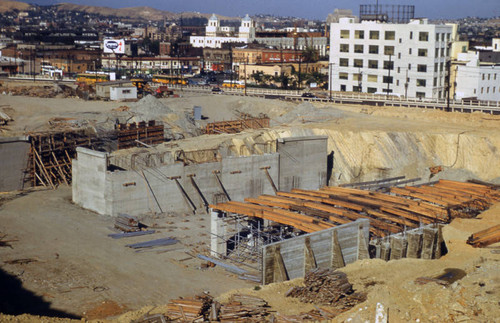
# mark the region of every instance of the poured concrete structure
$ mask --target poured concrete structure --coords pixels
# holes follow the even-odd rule
[[[8,137],[4,138],[0,138],[0,191],[7,191],[22,190],[24,187],[24,181],[27,176],[26,175],[30,147],[30,143],[28,137]]]
[[[146,158],[147,162],[139,162],[140,158],[125,156],[121,158],[113,158],[109,154],[82,148],[77,149],[78,158],[73,161],[73,201],[83,207],[101,214],[116,216],[121,213],[136,215],[147,213],[180,212],[195,212],[208,209],[208,205],[229,200],[243,201],[245,197],[254,197],[264,194],[275,194],[264,168],[268,171],[271,179],[280,190],[294,188],[314,189],[326,185],[326,157],[327,137],[320,136],[281,139],[276,152],[261,155],[241,156],[224,156],[207,162],[187,164],[157,153]]]

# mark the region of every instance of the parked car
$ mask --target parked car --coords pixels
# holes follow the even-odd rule
[[[213,92],[211,93],[221,93],[224,91],[219,87],[213,87],[211,91]]]
[[[302,97],[307,98],[316,98],[316,97],[313,93],[305,92],[307,93],[304,93],[303,92]]]

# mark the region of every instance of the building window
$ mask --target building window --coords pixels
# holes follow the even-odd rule
[[[482,88],[481,86],[481,94],[483,94],[484,90],[483,86]]]
[[[340,91],[341,91],[345,92],[346,90],[346,85],[345,84],[341,84],[340,87]]]
[[[362,74],[358,73],[354,73],[356,74],[353,74],[353,80],[356,81],[360,82],[362,79]]]
[[[339,61],[339,66],[347,67],[349,64],[349,60],[346,58],[340,58]]]
[[[408,70],[411,70],[411,64],[408,64]]]
[[[378,67],[378,61],[376,60],[369,60],[368,63],[368,68],[373,69],[377,69]]]
[[[425,92],[416,92],[416,97],[419,98],[425,98]]]
[[[375,45],[370,45],[369,48],[369,53],[372,54],[378,54],[379,52],[379,46]]]
[[[434,77],[433,82],[433,86],[436,87],[437,85],[437,77]]]
[[[413,39],[413,33],[414,32],[410,31],[410,37],[408,38]]]
[[[441,48],[441,57],[444,57],[445,55],[445,49],[443,48]]]
[[[418,50],[418,56],[423,57],[427,57],[427,49],[423,49],[421,48],[419,49]]]
[[[354,52],[357,53],[363,53],[364,51],[364,46],[362,45],[355,45],[354,48]]]
[[[489,93],[489,87],[487,87],[486,93]]]
[[[361,87],[357,86],[353,86],[353,92],[361,92]]]
[[[495,93],[496,89],[496,87],[493,87],[492,89],[492,93]]]
[[[384,46],[384,55],[394,55],[394,46]]]
[[[439,41],[439,33],[436,33],[435,36],[436,41]]]
[[[413,54],[412,53],[412,48],[409,48],[409,55]]]
[[[393,82],[393,77],[391,76],[383,76],[383,83],[388,83],[392,84]]]
[[[370,39],[373,39],[378,40],[379,38],[379,31],[370,31]]]
[[[384,61],[384,69],[388,69],[393,70],[394,68],[394,62],[392,61]]]
[[[345,53],[349,52],[349,44],[340,44],[340,52],[344,52]]]
[[[340,34],[340,38],[343,39],[349,39],[349,30],[341,30]]]
[[[361,59],[354,59],[354,67],[363,67],[363,60]]]
[[[346,80],[348,79],[348,73],[341,72],[340,74],[339,72],[339,79]]]
[[[424,79],[418,79],[416,80],[417,84],[417,87],[425,87],[426,85],[426,80]]]
[[[378,76],[376,75],[370,75],[370,73],[367,77],[367,81],[370,82],[378,82]]]
[[[488,74],[488,80],[490,80],[490,78],[491,74]]]
[[[355,30],[355,39],[364,39],[364,31],[362,30]]]
[[[369,93],[375,93],[377,92],[377,88],[369,87],[367,89],[368,94]]]
[[[398,59],[401,59],[401,53],[398,53]]]
[[[385,40],[395,40],[395,31],[385,31]]]
[[[439,48],[436,48],[435,51],[435,56],[436,58],[439,57]]]
[[[417,71],[420,72],[427,72],[427,65],[423,65],[419,64],[418,66],[417,64]]]
[[[130,94],[131,92],[131,90],[123,90],[122,93],[125,94]]]
[[[429,33],[427,32],[419,32],[419,41],[428,41],[429,39]]]

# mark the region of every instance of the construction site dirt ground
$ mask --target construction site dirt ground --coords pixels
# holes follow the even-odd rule
[[[225,300],[235,290],[257,295],[266,299],[275,310],[285,314],[295,314],[313,309],[314,305],[283,297],[290,286],[300,284],[301,280],[267,286],[257,291],[251,283],[241,280],[219,268],[200,269],[201,262],[184,253],[199,253],[207,250],[209,241],[209,220],[207,216],[180,214],[142,217],[143,223],[158,227],[156,235],[114,240],[108,237],[114,219],[84,210],[71,202],[71,187],[61,186],[56,190],[38,190],[22,194],[0,193],[0,236],[6,235],[12,247],[0,247],[0,282],[13,289],[0,289],[2,308],[10,308],[16,313],[92,319],[113,318],[121,322],[128,322],[147,313],[162,313],[169,299],[197,294],[206,291]],[[500,222],[500,205],[495,205],[476,219],[457,219],[443,230],[449,253],[439,260],[404,259],[395,261],[365,260],[349,265],[343,269],[356,290],[368,292],[368,300],[338,317],[338,321],[362,322],[374,319],[376,303],[381,303],[387,308],[391,322],[419,321],[424,322],[496,322],[500,316],[500,255],[491,251],[498,250],[498,244],[477,250],[464,243],[470,234]],[[196,105],[202,106],[202,113],[209,122],[235,119],[241,112],[256,115],[263,112],[270,116],[272,126],[287,129],[314,127],[321,122],[322,127],[351,133],[359,130],[472,133],[479,137],[498,142],[500,117],[478,113],[467,114],[415,109],[299,103],[251,98],[183,92],[180,98],[160,99],[164,104],[174,110],[190,111]],[[94,124],[113,118],[113,110],[129,103],[94,101],[85,101],[75,98],[58,98],[48,99],[0,94],[0,108],[15,120],[0,128],[0,136],[17,136],[29,131],[44,131],[55,127],[48,122],[53,118],[69,118],[90,120]],[[149,240],[153,237],[174,237],[181,242],[163,249],[173,249],[162,253],[150,252],[136,253],[124,245]],[[465,277],[448,287],[436,284],[416,285],[413,280],[422,276],[435,277],[447,268],[457,268],[467,272]],[[0,321],[33,321],[38,319],[32,316],[13,317],[0,313]],[[456,153],[455,145],[441,149],[449,149],[453,159]],[[491,164],[482,166],[493,170],[498,167]],[[484,174],[485,179],[492,179],[491,174]],[[475,163],[486,163],[478,158]],[[201,140],[210,140],[208,135]]]

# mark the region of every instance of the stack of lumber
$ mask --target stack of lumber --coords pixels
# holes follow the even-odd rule
[[[468,238],[467,243],[475,247],[485,247],[495,243],[500,242],[500,224],[478,232],[473,234]]]
[[[286,297],[294,297],[299,298],[301,302],[307,303],[324,304],[330,305],[335,304],[337,308],[344,310],[351,307],[364,300],[364,295],[354,293],[352,286],[348,281],[345,273],[339,271],[335,271],[331,269],[316,269],[307,273],[304,279],[304,287],[295,286],[286,293]],[[348,297],[354,295],[348,299],[342,299]]]
[[[246,198],[244,202],[231,201],[209,206],[214,210],[265,219],[309,233],[344,224],[363,218],[370,220],[370,233],[375,236],[381,237],[430,224],[439,223],[449,223],[453,218],[460,217],[470,218],[489,208],[492,204],[500,201],[500,194],[499,187],[488,183],[466,182],[439,180],[439,181],[418,186],[391,187],[388,193],[345,187],[324,187],[319,190],[292,189],[290,193],[277,191],[275,196],[269,195],[262,195],[256,198]]]
[[[115,222],[114,227],[118,229],[125,232],[131,232],[140,231],[140,225],[138,219],[129,215],[121,214],[115,219]]]
[[[208,319],[209,314],[212,302],[212,297],[208,295],[198,295],[198,296],[187,298],[175,299],[170,301],[167,306],[167,315],[169,320],[173,321],[177,320],[183,322],[202,322]]]
[[[265,317],[269,315],[269,308],[267,302],[260,298],[254,296],[239,294],[235,294],[230,298],[230,303],[221,305],[218,318],[221,322],[236,322],[240,321],[249,322],[257,322],[264,321]]]

